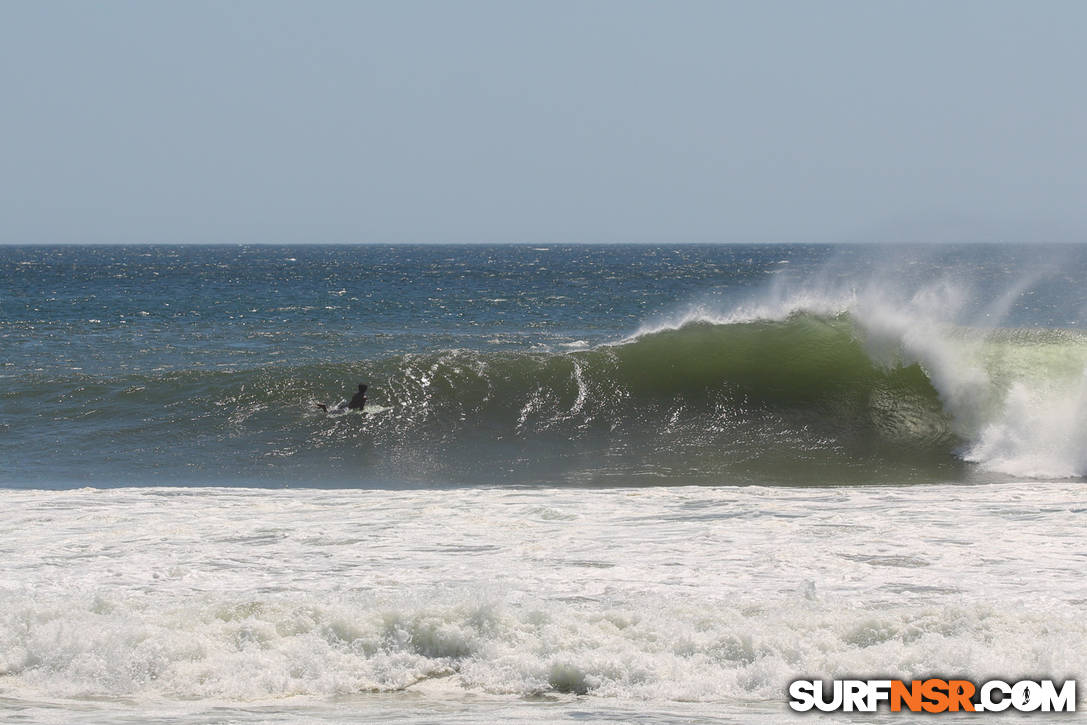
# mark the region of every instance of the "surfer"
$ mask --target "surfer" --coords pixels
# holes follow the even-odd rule
[[[359,383],[358,390],[348,403],[341,404],[334,408],[332,412],[340,412],[348,410],[356,410],[363,411],[367,402],[366,393],[368,385]],[[316,403],[318,408],[327,413],[330,411],[326,404]]]

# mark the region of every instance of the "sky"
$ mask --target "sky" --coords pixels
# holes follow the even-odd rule
[[[0,243],[854,242],[1087,241],[1087,2],[775,1],[726,2],[548,1],[212,2],[73,2],[0,0]]]

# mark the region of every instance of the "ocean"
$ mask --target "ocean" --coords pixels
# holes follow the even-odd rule
[[[1073,679],[1087,671],[1087,537],[1087,284],[1087,247],[1030,245],[435,245],[411,246],[3,246],[0,253],[0,714],[5,722],[184,723],[331,722],[778,722],[802,719],[785,704],[790,680],[854,676]],[[369,385],[366,411],[335,411],[362,383]]]

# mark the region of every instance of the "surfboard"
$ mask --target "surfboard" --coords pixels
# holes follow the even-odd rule
[[[389,406],[373,405],[368,405],[363,410],[343,408],[344,402],[342,401],[337,404],[327,404],[315,403],[314,406],[330,417],[340,417],[351,414],[362,415],[375,415],[391,409]]]

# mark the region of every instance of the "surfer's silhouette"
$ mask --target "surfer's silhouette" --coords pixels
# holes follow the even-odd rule
[[[332,409],[332,412],[340,412],[348,410],[356,410],[363,411],[367,402],[366,393],[368,385],[359,383],[358,390],[348,403],[341,404]],[[316,403],[316,407],[327,413],[330,412],[327,404]]]

